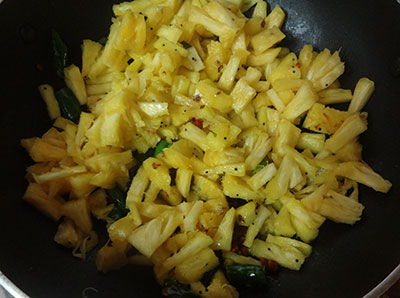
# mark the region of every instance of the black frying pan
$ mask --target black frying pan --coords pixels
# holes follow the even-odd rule
[[[288,16],[284,29],[288,36],[285,43],[297,52],[307,42],[321,50],[326,47],[332,50],[342,48],[341,55],[346,63],[346,71],[342,81],[344,87],[353,89],[358,78],[365,75],[376,82],[376,91],[366,108],[369,113],[369,129],[360,139],[365,146],[364,159],[394,184],[387,196],[362,187],[360,191],[361,201],[366,207],[362,220],[353,227],[326,222],[320,230],[320,235],[313,244],[313,253],[299,272],[282,269],[279,275],[270,279],[268,289],[246,289],[241,291],[242,297],[362,297],[386,277],[400,262],[400,176],[398,172],[400,164],[400,116],[400,81],[399,76],[400,58],[400,4],[393,0],[378,1],[368,0],[280,0],[269,3],[282,5]],[[97,40],[107,34],[110,23],[112,1],[106,0],[64,1],[48,0],[6,0],[0,6],[0,44],[1,62],[0,141],[1,170],[0,203],[1,208],[0,221],[1,232],[0,243],[0,270],[21,289],[31,297],[62,298],[81,297],[83,290],[88,287],[94,287],[99,292],[87,291],[87,297],[160,297],[160,289],[153,280],[151,268],[131,267],[104,275],[97,272],[91,255],[88,260],[83,262],[72,257],[70,251],[55,244],[52,239],[57,226],[21,200],[26,184],[24,180],[24,169],[31,162],[19,144],[21,138],[42,134],[50,124],[45,107],[37,91],[37,84],[48,82],[55,83],[54,72],[51,66],[50,29],[54,28],[60,32],[71,51],[74,63],[80,63],[80,43],[85,37]],[[39,72],[37,64],[42,64],[43,70]]]

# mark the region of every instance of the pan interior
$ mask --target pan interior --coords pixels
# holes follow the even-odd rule
[[[341,48],[341,55],[346,64],[346,71],[342,81],[344,87],[353,89],[358,78],[365,76],[375,81],[377,88],[366,109],[369,113],[369,129],[362,137],[361,141],[364,145],[364,159],[377,171],[382,174],[394,184],[389,195],[383,195],[362,187],[360,197],[366,208],[362,220],[353,227],[325,222],[313,247],[313,253],[299,273],[282,269],[278,276],[270,276],[269,289],[241,289],[241,297],[284,297],[361,297],[383,279],[400,261],[400,235],[395,229],[400,226],[399,208],[400,179],[397,173],[400,164],[399,151],[400,139],[397,135],[400,124],[399,110],[400,82],[388,70],[400,51],[400,5],[394,1],[350,1],[342,0],[324,1],[310,0],[304,1],[278,0],[269,2],[271,8],[277,3],[289,14],[283,31],[288,35],[285,45],[298,52],[304,44],[312,44],[318,51],[327,48],[333,50]],[[9,1],[1,3],[0,18],[2,23],[0,27],[2,62],[2,106],[0,113],[1,155],[3,159],[0,193],[2,215],[0,221],[2,229],[0,263],[0,268],[15,284],[32,297],[81,297],[84,289],[93,288],[97,290],[87,290],[87,297],[158,297],[160,289],[156,286],[151,269],[144,267],[130,267],[104,275],[96,271],[93,255],[83,262],[72,257],[70,251],[55,244],[52,239],[58,227],[21,200],[26,184],[24,180],[24,168],[31,163],[18,142],[22,138],[42,134],[50,124],[45,107],[36,89],[40,83],[56,83],[51,63],[50,38],[50,29],[54,28],[61,34],[71,50],[73,62],[80,64],[80,42],[87,38],[97,40],[106,35],[110,24],[112,1],[100,0],[74,1]],[[43,71],[38,71],[36,64],[43,65]]]

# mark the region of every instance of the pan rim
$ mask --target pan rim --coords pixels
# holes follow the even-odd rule
[[[7,291],[12,297],[19,298],[28,298],[30,297],[26,294],[20,289],[0,270],[0,286],[2,286],[6,292]]]
[[[369,292],[362,298],[379,298],[383,294],[396,282],[400,280],[400,263],[392,272],[375,287]],[[0,285],[11,295],[16,298],[31,298],[25,293],[18,287],[0,270]]]
[[[384,293],[400,279],[400,263],[386,278],[368,293],[362,298],[377,298],[384,294]]]

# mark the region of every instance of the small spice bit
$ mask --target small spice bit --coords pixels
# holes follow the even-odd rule
[[[43,71],[44,69],[42,65],[38,63],[37,65],[36,63],[36,69],[39,71]]]
[[[297,61],[296,66],[300,69],[301,68],[301,64],[298,62]]]
[[[150,128],[149,131],[150,133],[155,134],[156,134],[156,129],[152,128]]]
[[[201,129],[203,129],[203,119],[194,117],[190,119],[190,122],[196,126]]]
[[[267,262],[267,263],[266,267],[270,270],[274,272],[275,272],[279,269],[279,265],[276,261],[268,259]]]
[[[194,57],[192,57],[192,60],[196,62],[198,60]]]
[[[249,251],[248,247],[244,246],[242,246],[240,250],[242,255],[244,256],[248,256],[249,255]]]
[[[237,244],[233,246],[231,250],[232,252],[236,252],[239,251],[239,247]]]
[[[221,91],[219,91],[215,94],[218,95],[222,94],[221,93]]]
[[[241,223],[245,223],[245,221],[242,215],[239,214],[238,217],[238,221]]]
[[[193,96],[193,101],[198,102],[200,102],[201,98],[201,95],[197,94]]]
[[[265,258],[261,258],[260,261],[261,265],[262,265],[266,267],[267,265],[268,260]]]
[[[152,162],[152,165],[153,169],[157,169],[161,164],[158,164],[154,162],[153,164]]]
[[[260,25],[261,25],[262,28],[264,28],[266,23],[265,24],[265,20],[263,20]]]

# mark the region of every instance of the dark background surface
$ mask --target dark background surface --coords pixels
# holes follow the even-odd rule
[[[369,130],[360,138],[364,146],[364,159],[378,172],[393,183],[393,188],[387,196],[363,187],[359,188],[361,201],[366,207],[361,221],[353,227],[326,222],[320,230],[320,235],[313,244],[313,253],[299,273],[282,269],[277,277],[271,277],[268,290],[243,290],[240,297],[362,297],[389,274],[400,262],[400,211],[399,138],[400,79],[390,74],[389,69],[396,57],[400,57],[400,5],[394,0],[379,1],[345,0],[320,1],[316,0],[282,0],[268,2],[273,6],[278,3],[289,15],[283,31],[288,35],[285,44],[297,51],[305,44],[309,43],[319,50],[326,48],[333,50],[341,48],[341,57],[346,63],[346,71],[342,79],[343,87],[353,89],[359,77],[366,76],[376,82],[376,90],[366,109],[369,113]],[[113,297],[160,297],[160,289],[155,283],[150,268],[131,267],[105,275],[97,272],[92,257],[83,262],[72,257],[71,252],[52,242],[57,226],[21,200],[26,184],[24,180],[24,168],[31,163],[27,155],[19,145],[19,139],[43,134],[50,124],[45,106],[36,90],[39,83],[52,83],[57,85],[51,65],[50,29],[55,28],[61,35],[72,53],[72,62],[79,63],[81,40],[88,38],[97,40],[106,35],[110,24],[112,1],[104,0],[66,1],[34,0],[6,0],[0,6],[1,99],[0,120],[0,132],[2,164],[0,192],[1,211],[0,268],[15,284],[32,297],[74,298],[82,296],[82,291],[88,287],[95,287],[99,292],[87,292],[88,298]],[[36,70],[38,62],[44,67],[43,71]]]

